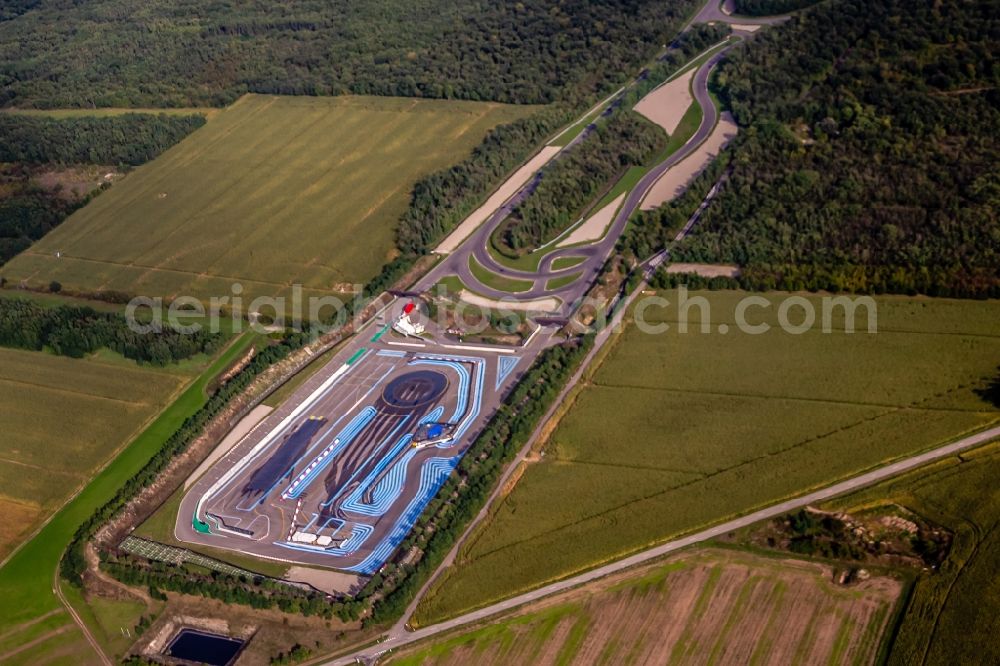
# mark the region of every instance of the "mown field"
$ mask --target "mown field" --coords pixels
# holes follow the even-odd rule
[[[523,611],[478,629],[462,632],[402,652],[388,663],[409,665],[514,664],[596,664],[619,663],[694,664],[716,663],[745,664],[790,663],[872,664],[903,584],[889,577],[874,578],[850,589],[832,584],[830,568],[798,561],[767,558],[740,552],[707,549],[691,552],[654,565],[606,579],[527,607]]]
[[[733,312],[741,292],[702,292],[711,299],[711,334],[694,325],[681,334],[672,309],[649,308],[645,318],[650,324],[672,322],[671,330],[659,335],[646,334],[630,323],[581,390],[551,437],[542,461],[530,465],[517,485],[463,548],[457,565],[429,592],[416,617],[421,625],[532,588],[717,521],[855,474],[890,460],[928,448],[1000,420],[1000,413],[978,396],[975,389],[995,376],[1000,359],[1000,303],[900,298],[878,298],[878,334],[842,332],[837,317],[829,335],[815,327],[800,336],[774,329],[760,336],[737,332]],[[775,305],[750,309],[750,323],[775,322]],[[720,323],[731,327],[726,335],[718,332]]]
[[[244,295],[290,295],[289,285],[300,282],[309,293],[345,293],[374,276],[394,252],[394,227],[408,204],[413,182],[464,159],[492,127],[532,113],[535,107],[483,103],[375,97],[302,98],[249,95],[214,115],[208,124],[156,160],[136,170],[4,268],[5,278],[44,285],[55,279],[68,289],[87,291],[103,289],[162,296],[189,294],[201,298],[230,295],[232,282],[242,282]]]
[[[20,540],[88,479],[92,472],[141,428],[144,423],[165,406],[192,377],[190,367],[159,369],[144,368],[102,355],[86,359],[73,359],[37,352],[0,348],[0,403],[4,405],[2,421],[4,435],[0,442],[0,509],[5,517],[0,528],[0,561],[4,558]]]
[[[1000,640],[996,632],[996,619],[1000,611],[1000,490],[996,482],[1000,475],[1000,445],[993,444],[915,471],[907,475],[833,502],[830,509],[857,511],[891,502],[902,505],[953,531],[955,536],[950,554],[938,572],[926,573],[918,579],[888,660],[891,665],[908,666],[920,664],[960,663],[1000,663]]]
[[[51,589],[59,560],[74,531],[94,510],[108,501],[126,480],[147,463],[151,456],[178,427],[206,401],[205,392],[209,382],[238,358],[255,339],[245,334],[214,359],[193,359],[177,368],[191,375],[187,379],[187,388],[135,437],[130,439],[125,435],[104,454],[128,442],[118,455],[97,474],[85,476],[89,481],[81,491],[58,510],[31,540],[27,542],[0,567],[0,596],[4,601],[0,606],[0,662],[7,664],[67,664],[96,663],[96,656]],[[66,372],[65,382],[79,382],[82,372],[78,369],[81,363],[105,363],[114,366],[114,382],[124,381],[126,361],[99,354],[97,358],[84,361],[52,357],[56,361],[74,363],[73,372]],[[67,589],[66,593],[86,622],[94,626],[90,616],[105,617],[108,637],[114,638],[118,627],[106,619],[105,609],[93,607],[73,597],[75,590]],[[58,406],[38,410],[36,420],[56,422],[68,403],[63,399]],[[56,426],[52,426],[55,437],[63,435]],[[115,420],[117,413],[105,414],[105,418]],[[140,371],[146,373],[162,373],[164,370]],[[65,488],[66,496],[73,490]],[[110,609],[112,615],[121,611]]]

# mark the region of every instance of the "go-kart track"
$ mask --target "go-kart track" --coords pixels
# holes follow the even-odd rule
[[[372,574],[393,554],[522,370],[522,350],[387,339],[377,334],[361,348],[349,347],[309,381],[193,484],[182,501],[174,534],[183,541],[245,552],[256,556]]]

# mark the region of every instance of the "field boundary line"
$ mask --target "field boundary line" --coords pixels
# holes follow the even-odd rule
[[[591,381],[591,385],[601,388],[619,389],[631,389],[645,391],[659,391],[673,393],[703,395],[731,398],[742,398],[766,400],[779,400],[793,402],[805,402],[846,406],[881,408],[893,411],[910,409],[920,411],[938,411],[968,413],[990,413],[994,411],[984,404],[983,409],[963,409],[948,407],[923,407],[919,404],[934,399],[938,396],[931,396],[912,403],[900,404],[868,402],[859,402],[843,400],[775,395],[705,390],[668,387],[646,386],[631,384],[603,383],[596,381]],[[943,392],[949,393],[960,389],[956,387]]]
[[[860,425],[882,417],[896,413],[900,410],[891,410],[866,419],[848,424],[825,433],[804,439],[774,453],[764,453],[730,466],[708,472],[702,474],[702,478],[689,480],[672,487],[662,489],[648,495],[637,497],[617,505],[550,529],[545,533],[532,536],[516,541],[512,541],[486,552],[482,556],[491,555],[563,530],[568,529],[580,524],[612,514],[636,503],[648,501],[666,494],[713,478],[722,474],[731,472],[745,466],[778,456],[836,434],[850,430]],[[824,486],[817,483],[800,490],[805,493]],[[876,464],[860,471],[859,474],[865,474],[880,467]],[[997,423],[998,417],[983,425],[982,428],[991,428]],[[901,458],[889,459],[895,461],[906,460],[909,456]],[[957,435],[960,437],[974,431],[966,431]],[[843,477],[838,483],[855,477]],[[647,544],[656,544],[658,540],[652,540]],[[768,504],[757,504],[759,508]],[[936,447],[924,451],[933,451]],[[683,536],[683,531],[677,536]]]
[[[123,443],[108,455],[107,459],[95,469],[86,473],[83,483],[78,486],[70,496],[52,510],[51,514],[34,530],[29,534],[4,558],[0,562],[0,570],[27,544],[36,538],[45,527],[89,486],[91,482],[116,460],[123,451],[128,447],[165,412],[177,401],[179,397],[202,377],[203,373],[194,375],[187,381],[180,384],[175,392],[168,396],[160,410],[153,414],[124,439]],[[243,335],[237,335],[226,345],[218,351],[216,358],[220,358],[235,344],[241,339]],[[209,361],[206,370],[210,369],[215,359]]]
[[[72,623],[67,623],[29,641],[11,649],[4,653],[0,654],[0,663],[4,660],[17,655],[27,650],[43,643],[50,639],[65,633],[73,628]]]
[[[48,612],[31,619],[31,620],[21,623],[0,634],[0,641],[4,640],[21,632],[28,628],[37,624],[54,615],[65,612],[64,609],[57,608]]]
[[[690,546],[705,542],[727,533],[811,504],[837,497],[919,468],[925,465],[990,442],[1000,437],[1000,426],[995,426],[917,455],[912,456],[811,492],[761,508],[682,537],[677,538],[618,560],[474,610],[405,634],[391,633],[392,647],[414,643],[447,631],[499,615],[528,603],[581,585],[659,558]],[[355,664],[356,658],[368,655],[356,654],[325,662],[329,666]]]
[[[53,386],[24,380],[0,376],[0,383],[8,383],[18,385],[34,387],[58,393],[63,393],[98,400],[141,406],[155,406],[155,403],[128,400],[128,399],[100,395],[57,386]]]
[[[69,613],[72,619],[77,625],[100,659],[105,666],[113,666],[113,662],[109,659],[96,639],[73,607],[65,597],[61,588],[60,572],[58,566],[53,577],[53,585],[52,590],[60,602],[66,609]]]

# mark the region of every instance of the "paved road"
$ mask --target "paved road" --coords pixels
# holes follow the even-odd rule
[[[395,648],[428,638],[449,630],[489,618],[522,605],[589,582],[677,551],[718,537],[743,527],[848,493],[898,475],[934,461],[951,456],[1000,437],[1000,427],[994,427],[916,456],[910,457],[814,492],[791,499],[725,522],[685,537],[676,539],[613,563],[463,615],[404,635],[393,634],[375,649],[371,648],[328,662],[330,666],[353,663],[358,659],[370,661],[385,649]]]
[[[530,192],[531,182],[495,212],[451,254],[420,281],[416,290],[428,289],[447,275],[456,275],[473,291],[490,298],[523,301],[552,297],[558,297],[563,303],[563,314],[569,313],[573,305],[586,291],[600,272],[632,214],[639,206],[646,193],[665,172],[693,152],[711,133],[719,117],[708,91],[708,83],[712,70],[732,47],[727,47],[711,57],[697,68],[692,85],[695,100],[703,110],[702,122],[692,137],[679,149],[662,162],[653,167],[628,194],[602,240],[584,247],[554,250],[541,260],[538,271],[532,272],[510,268],[498,263],[488,250],[491,235],[510,213]],[[469,266],[470,257],[492,272],[504,277],[532,282],[532,289],[518,293],[511,293],[489,287],[476,278]],[[582,272],[581,279],[557,289],[545,288],[550,279]],[[585,261],[569,268],[552,270],[552,261],[565,256],[584,257]]]

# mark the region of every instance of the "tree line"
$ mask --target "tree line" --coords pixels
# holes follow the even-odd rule
[[[92,513],[77,529],[60,562],[60,575],[73,585],[79,586],[83,583],[81,577],[86,568],[83,546],[106,521],[114,516],[137,494],[154,481],[176,455],[180,454],[197,438],[212,419],[224,410],[231,399],[246,389],[257,376],[273,364],[287,357],[289,353],[307,344],[309,340],[309,331],[287,331],[278,339],[272,339],[259,350],[245,367],[216,389],[201,408],[185,420],[177,430],[167,438],[142,469],[125,481],[112,498]]]
[[[6,194],[0,196],[0,266],[28,247],[58,225],[73,212],[87,203],[100,189],[80,199],[40,186],[30,167],[22,164],[10,163],[0,165],[0,184]]]
[[[114,312],[99,312],[85,306],[62,305],[54,307],[44,307],[26,299],[12,298],[0,298],[0,345],[31,350],[49,349],[56,354],[79,358],[105,347],[139,363],[160,366],[188,358],[198,353],[214,354],[222,342],[222,335],[202,330],[196,333],[184,334],[167,327],[158,332],[139,333],[131,329],[124,315]]]
[[[370,94],[544,104],[584,96],[617,84],[671,38],[697,4],[696,0],[527,0],[491,3],[468,0],[329,2],[325,0],[248,0],[238,3],[206,3],[193,0],[155,0],[138,7],[129,0],[105,0],[101,2],[42,3],[29,12],[11,11],[12,18],[0,23],[0,106],[50,108],[67,107],[222,106],[246,92],[305,95]]]
[[[125,584],[150,590],[151,596],[165,598],[163,590],[215,599],[231,604],[239,604],[258,609],[276,608],[282,612],[329,618],[336,616],[345,622],[357,618],[355,604],[330,601],[325,594],[300,589],[261,576],[250,578],[213,572],[209,574],[193,573],[182,566],[147,560],[136,556],[102,553],[100,564],[101,570]]]
[[[44,116],[10,113],[1,113],[0,118],[0,162],[119,165],[138,166],[154,158],[206,122],[202,115],[179,115],[136,113],[108,116],[93,116],[58,118]]]
[[[667,139],[663,130],[630,109],[621,109],[612,113],[609,119],[598,124],[582,141],[571,148],[551,165],[543,170],[541,180],[524,201],[517,205],[499,232],[500,249],[515,255],[542,245],[551,240],[577,220],[587,206],[611,187],[613,183],[628,167],[640,165],[665,148]]]
[[[368,583],[358,596],[359,600],[374,598],[371,615],[365,618],[366,624],[380,625],[395,620],[402,614],[416,593],[445,557],[470,521],[486,502],[505,465],[526,442],[565,384],[593,346],[593,336],[551,347],[542,352],[461,459],[456,469],[424,510],[413,529],[396,551],[397,561],[416,548],[422,555],[414,564],[400,564],[390,561]]]
[[[959,3],[910,3],[899,0],[841,0],[815,5],[782,25],[762,31],[747,47],[732,54],[719,72],[720,95],[742,127],[733,147],[732,171],[694,231],[671,252],[678,261],[736,263],[744,268],[744,279],[761,288],[820,289],[980,297],[1000,295],[1000,219],[1000,185],[995,164],[1000,163],[1000,99],[996,33],[1000,25],[993,1],[981,0]]]
[[[734,3],[737,15],[758,16],[770,16],[787,13],[803,9],[819,2],[819,0],[735,0]]]

